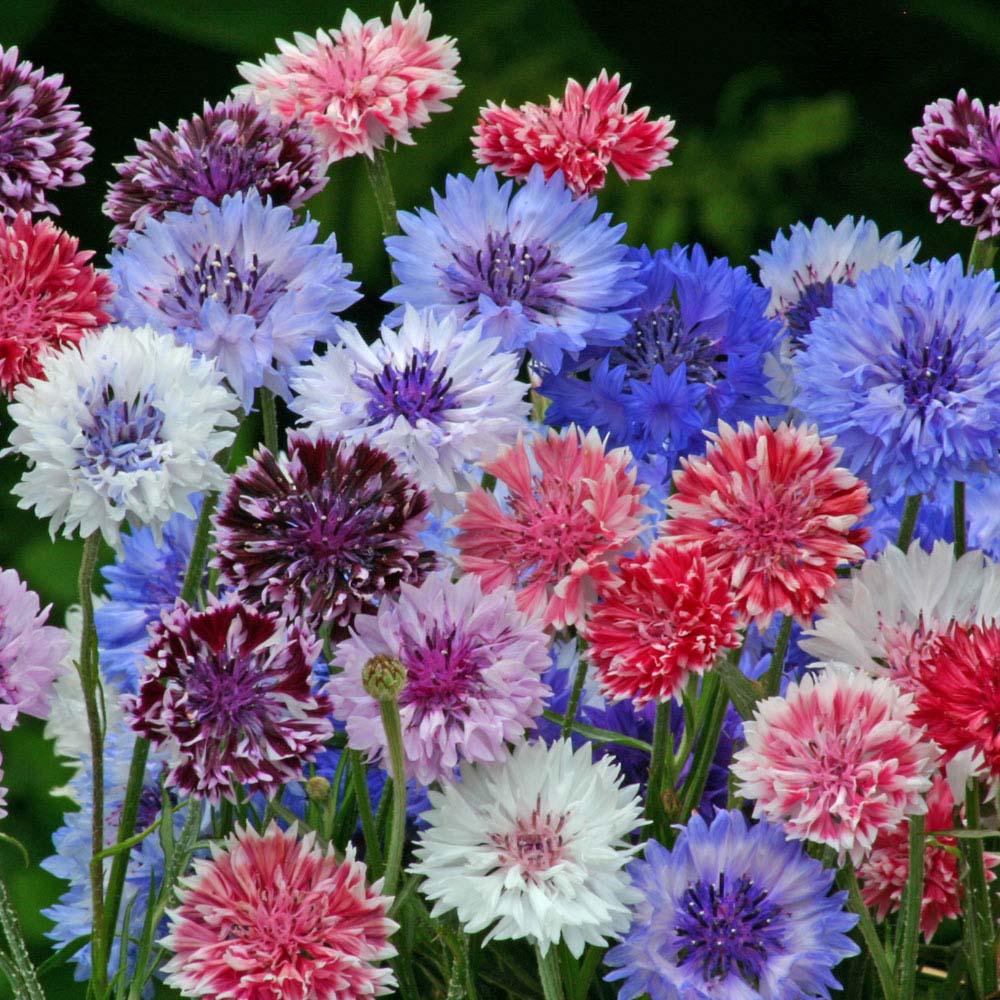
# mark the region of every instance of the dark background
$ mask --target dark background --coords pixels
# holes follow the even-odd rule
[[[987,102],[1000,100],[1000,6],[975,0],[846,3],[744,2],[661,3],[506,0],[495,3],[435,0],[433,32],[457,37],[465,88],[449,113],[438,116],[389,159],[400,208],[429,204],[429,188],[441,188],[445,173],[474,170],[469,139],[478,108],[489,98],[514,104],[562,93],[567,75],[586,83],[604,67],[633,83],[630,107],[649,106],[676,119],[674,166],[627,187],[612,174],[600,204],[629,224],[629,241],[655,247],[696,240],[742,264],[784,225],[821,216],[834,223],[847,213],[874,218],[884,233],[895,228],[923,240],[922,257],[966,253],[972,234],[955,224],[935,225],[927,210],[929,194],[902,163],[925,103],[964,87]],[[0,45],[20,44],[23,56],[66,77],[97,149],[84,186],[56,193],[62,224],[103,262],[110,225],[99,210],[114,164],[134,150],[133,141],[161,121],[172,125],[241,82],[234,65],[275,50],[273,37],[338,26],[343,8],[326,0],[3,0],[0,4]],[[38,869],[64,805],[47,791],[66,780],[35,725],[25,721],[13,734],[0,734],[10,813],[1,828],[27,845],[33,867],[26,871],[15,852],[0,844],[0,867],[13,890],[36,956],[48,955],[40,909],[55,900],[61,885]],[[368,295],[354,315],[371,333],[381,313],[377,298],[389,280],[375,210],[362,165],[352,160],[335,165],[329,185],[309,208],[337,238]],[[45,525],[15,507],[7,492],[21,471],[10,458],[0,466],[0,566],[16,568],[53,608],[54,623],[74,600],[78,543],[49,541]],[[46,980],[50,998],[83,996],[66,971],[57,969]],[[365,2],[353,6],[360,16],[389,18],[390,4]],[[0,416],[2,444],[11,427],[4,411]]]

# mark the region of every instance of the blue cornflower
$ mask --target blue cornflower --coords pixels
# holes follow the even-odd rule
[[[405,234],[385,240],[399,284],[384,295],[385,301],[459,311],[470,327],[481,320],[485,337],[500,337],[499,351],[528,350],[534,359],[554,371],[561,370],[565,353],[574,356],[589,345],[616,343],[630,328],[620,310],[638,288],[631,279],[636,266],[626,261],[626,247],[619,242],[626,226],[611,226],[609,214],[595,218],[596,198],[574,198],[559,171],[547,180],[538,166],[516,191],[512,181],[500,186],[495,172],[485,168],[473,177],[448,176],[443,197],[433,192],[434,211],[399,212],[399,222]],[[402,309],[396,309],[387,320],[392,324],[402,319]]]
[[[781,335],[779,323],[765,317],[768,293],[753,282],[744,267],[731,268],[724,257],[709,261],[702,247],[675,246],[669,251],[630,250],[629,259],[638,265],[641,290],[622,310],[631,322],[629,333],[607,351],[588,350],[576,377],[567,373],[546,375],[540,391],[552,401],[545,418],[550,425],[576,424],[597,427],[616,446],[628,446],[636,456],[657,466],[653,479],[665,478],[681,454],[703,449],[703,430],[714,428],[720,419],[732,423],[781,412],[769,398],[763,363]]]
[[[196,521],[175,514],[164,528],[162,545],[158,546],[151,530],[142,527],[121,535],[122,553],[113,564],[102,568],[109,600],[95,610],[95,625],[97,632],[102,673],[122,692],[137,693],[145,649],[149,644],[148,625],[159,620],[163,611],[172,608],[181,591],[193,543]],[[197,513],[202,503],[196,495],[191,498]]]
[[[710,826],[698,815],[692,817],[670,852],[653,840],[646,844],[645,859],[629,867],[635,885],[646,897],[634,908],[632,926],[622,942],[608,952],[604,962],[615,969],[605,978],[623,981],[618,1000],[627,1000],[648,993],[652,1000],[800,1000],[830,997],[830,989],[841,986],[831,971],[844,958],[858,953],[858,946],[845,934],[857,923],[857,915],[845,912],[846,892],[829,893],[835,873],[804,853],[801,844],[787,841],[780,827],[765,822],[749,827],[739,811],[717,813]]]
[[[223,198],[219,207],[203,197],[196,199],[191,212],[168,212],[161,220],[149,219],[142,230],[131,234],[125,247],[110,253],[111,277],[119,289],[111,309],[123,322],[172,331],[176,338],[215,360],[247,411],[251,406],[254,390],[262,385],[287,397],[290,369],[310,357],[317,342],[337,340],[337,314],[358,300],[358,283],[348,280],[351,268],[337,251],[335,236],[316,244],[318,224],[310,219],[296,226],[292,208],[273,205],[252,190]]]
[[[856,286],[836,286],[831,307],[818,311],[802,350],[795,356],[796,407],[825,434],[835,434],[846,466],[869,483],[873,500],[927,492],[944,479],[964,479],[975,473],[996,473],[1000,466],[1000,300],[992,271],[967,276],[959,256],[946,261],[878,268],[860,276]]]

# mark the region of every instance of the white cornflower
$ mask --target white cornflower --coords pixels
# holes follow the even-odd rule
[[[226,474],[212,458],[233,441],[238,399],[222,385],[222,377],[211,361],[193,356],[192,349],[146,327],[112,326],[85,338],[79,345],[51,355],[43,362],[43,376],[17,388],[9,413],[17,425],[11,434],[9,450],[28,459],[28,470],[13,490],[20,508],[34,508],[38,517],[49,518],[52,536],[61,528],[67,538],[78,530],[84,538],[99,530],[108,543],[118,548],[121,523],[150,526],[156,536],[174,513],[195,516],[188,494],[223,487]]]
[[[473,464],[489,462],[516,440],[531,406],[523,399],[527,386],[517,380],[519,357],[512,353],[495,353],[499,342],[496,338],[481,339],[479,329],[463,330],[461,317],[453,313],[438,317],[430,310],[418,311],[407,305],[398,331],[383,325],[380,340],[368,346],[353,326],[345,324],[340,327],[341,342],[303,368],[290,380],[295,397],[290,405],[310,432],[344,436],[352,440],[363,438],[391,455],[407,473],[436,494],[440,502],[469,486],[468,471]]]
[[[544,953],[561,939],[578,958],[588,943],[603,947],[609,937],[620,937],[630,926],[629,906],[641,899],[624,867],[642,845],[631,845],[626,838],[641,825],[642,805],[634,785],[622,789],[620,768],[607,757],[592,763],[589,745],[574,753],[570,741],[560,740],[547,747],[543,741],[518,746],[502,765],[462,765],[462,780],[428,792],[433,808],[422,816],[429,823],[415,851],[418,862],[409,869],[425,877],[420,890],[433,902],[432,917],[454,909],[468,934],[492,927],[485,940],[526,938]]]

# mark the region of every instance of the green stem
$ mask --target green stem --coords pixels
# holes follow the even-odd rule
[[[954,484],[953,518],[954,530],[954,547],[955,557],[958,558],[966,552],[967,546],[966,521],[966,487],[964,482],[957,480]]]
[[[920,932],[921,913],[924,890],[925,818],[922,814],[909,817],[909,870],[901,910],[901,916],[897,931],[897,948],[896,972],[899,983],[899,1000],[913,1000],[916,983],[917,961]]]
[[[190,605],[194,603],[201,587],[209,545],[209,538],[211,531],[211,519],[217,502],[217,494],[209,493],[203,497],[201,509],[197,524],[191,552],[180,596],[183,601]]]
[[[859,917],[859,928],[877,973],[885,1000],[897,1000],[897,992],[894,971],[877,932],[867,907],[862,898],[853,864],[848,857],[841,871],[841,877],[848,891],[851,907]]]
[[[536,942],[535,949],[541,986],[545,1000],[565,1000],[558,958],[557,948],[556,944],[550,944],[546,952],[542,952],[538,944]]]
[[[95,532],[85,540],[78,578],[79,597],[82,613],[82,625],[78,671],[80,678],[90,739],[92,778],[91,855],[89,868],[92,906],[92,983],[98,996],[103,995],[107,984],[108,941],[105,936],[104,899],[104,867],[100,854],[104,849],[104,729],[99,705],[100,689],[92,587],[100,546],[100,532]]]
[[[395,198],[386,159],[382,152],[375,150],[371,159],[364,157],[368,176],[374,192],[382,223],[383,235],[387,237],[400,233],[396,210]]]
[[[262,386],[259,390],[259,403],[262,417],[264,445],[273,455],[277,455],[279,446],[276,406],[273,392],[267,388]]]
[[[978,993],[989,995],[997,989],[997,973],[992,938],[995,931],[990,896],[986,881],[982,840],[963,838],[960,842],[965,862],[965,877],[968,902],[964,924],[964,934],[969,974]],[[981,829],[980,800],[980,787],[978,779],[972,779],[966,789],[966,825],[969,830]]]
[[[13,964],[13,970],[20,979],[20,983],[11,983],[16,992],[19,986],[23,993],[24,1000],[45,1000],[45,995],[29,957],[21,929],[4,881],[0,877],[0,926],[8,943],[9,954]],[[15,993],[20,1000],[22,993]]]
[[[562,738],[569,738],[576,718],[586,678],[588,664],[585,656],[581,655],[562,726]]]
[[[972,275],[978,272],[992,268],[1000,240],[996,237],[979,238],[978,230],[974,237],[968,260],[968,274]]]
[[[652,820],[654,839],[661,841],[666,835],[666,819],[663,801],[664,781],[667,769],[666,759],[669,754],[671,761],[671,770],[673,770],[673,749],[670,724],[670,701],[660,701],[656,708],[645,813],[647,819]]]
[[[922,494],[913,494],[906,499],[898,537],[895,545],[906,553],[912,541],[922,499]]]
[[[702,695],[705,710],[692,765],[682,790],[680,817],[683,822],[698,808],[717,747],[728,703],[724,688],[717,675],[710,673],[704,677]]]
[[[386,734],[389,752],[390,772],[392,779],[392,817],[386,855],[385,879],[383,891],[386,895],[394,896],[400,872],[406,819],[406,777],[401,724],[397,699],[379,701],[381,717]]]
[[[350,759],[351,775],[366,845],[365,860],[371,874],[371,881],[377,879],[382,868],[382,858],[368,786],[366,768],[363,756],[359,751],[352,749],[348,751]]]
[[[789,646],[793,621],[792,616],[786,614],[783,618],[772,654],[770,664],[764,680],[764,697],[776,696],[780,691],[781,679]]]

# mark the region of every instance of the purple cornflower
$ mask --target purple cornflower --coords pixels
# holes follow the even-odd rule
[[[858,918],[844,910],[847,892],[830,892],[835,872],[807,856],[800,845],[787,841],[781,828],[765,822],[749,827],[739,811],[719,812],[709,826],[699,814],[692,817],[670,852],[653,840],[646,844],[644,861],[633,862],[628,871],[644,898],[633,910],[633,924],[621,943],[609,951],[604,962],[614,968],[607,980],[624,980],[618,1000],[629,1000],[647,993],[652,1000],[717,1000],[722,997],[779,1000],[828,997],[840,985],[831,972],[842,959],[858,953],[858,946],[846,935]]]
[[[630,250],[629,260],[635,263],[641,291],[622,309],[631,324],[625,337],[606,352],[588,351],[578,375],[552,374],[543,379],[540,392],[552,400],[545,419],[549,425],[594,427],[610,437],[610,445],[628,447],[637,458],[661,459],[669,472],[681,454],[704,449],[703,430],[715,427],[720,419],[731,423],[781,411],[769,402],[763,361],[780,336],[779,323],[764,317],[769,295],[740,267],[732,268],[724,257],[710,261],[701,246],[675,246],[669,251]]]
[[[86,141],[91,129],[81,124],[78,105],[66,103],[70,90],[62,85],[63,75],[44,76],[44,69],[35,70],[29,61],[19,62],[18,47],[0,48],[0,217],[14,218],[21,210],[59,214],[58,210],[48,199],[48,191],[83,184],[82,170],[92,161],[93,148]]]
[[[514,592],[503,586],[484,595],[477,577],[468,574],[454,583],[443,573],[429,576],[419,587],[403,585],[398,596],[381,602],[377,614],[356,617],[351,636],[337,647],[333,662],[343,670],[332,676],[326,688],[338,719],[346,721],[350,745],[385,763],[389,756],[378,702],[364,691],[361,672],[370,659],[380,654],[399,660],[406,669],[406,683],[398,699],[401,713],[404,749],[409,773],[422,785],[452,776],[459,762],[494,763],[508,758],[507,744],[519,744],[542,711],[550,691],[540,677],[549,667],[548,640],[540,624],[518,610]]]
[[[61,668],[61,661],[69,650],[69,640],[64,630],[46,624],[49,608],[41,609],[37,594],[30,590],[13,569],[0,570],[0,730],[11,730],[20,713],[47,718],[53,681]]]
[[[333,733],[327,697],[311,693],[311,668],[320,651],[320,642],[294,625],[286,631],[276,616],[250,610],[233,597],[223,603],[214,602],[200,612],[181,601],[153,627],[147,670],[140,680],[139,694],[122,699],[132,728],[160,748],[169,748],[179,760],[168,776],[168,784],[217,804],[221,797],[234,798],[233,783],[242,784],[249,793],[272,794],[283,782],[301,779],[302,766],[313,759]]]
[[[923,493],[945,479],[959,479],[1000,471],[1000,299],[992,271],[968,277],[958,255],[948,261],[879,268],[861,275],[856,286],[836,285],[832,306],[819,312],[803,347],[795,356],[796,406],[808,421],[818,423],[821,434],[835,435],[846,466],[869,483],[873,500]]]
[[[449,176],[443,197],[433,192],[434,211],[399,212],[399,221],[405,235],[387,238],[386,247],[394,259],[393,272],[400,283],[382,297],[387,301],[459,312],[469,328],[482,321],[482,336],[500,338],[499,351],[527,350],[533,358],[555,372],[560,370],[565,354],[575,355],[589,345],[617,343],[628,331],[630,322],[618,312],[638,289],[631,278],[636,267],[626,260],[626,247],[619,242],[625,226],[611,226],[609,214],[595,218],[596,198],[574,198],[559,171],[546,182],[541,167],[536,167],[516,192],[512,180],[501,187],[493,170],[480,170],[475,177]],[[392,324],[403,318],[399,308],[388,317]]]
[[[313,136],[297,123],[284,121],[251,102],[229,98],[212,106],[206,100],[201,114],[179,122],[174,130],[162,124],[145,140],[136,140],[137,153],[116,166],[120,179],[111,184],[102,211],[116,224],[110,237],[116,245],[123,245],[132,231],[142,229],[148,219],[160,219],[169,211],[189,212],[199,196],[219,205],[224,196],[255,190],[274,204],[298,208],[327,184]]]
[[[939,223],[950,217],[964,225],[977,227],[979,240],[1000,234],[1000,105],[990,105],[987,110],[980,99],[971,99],[962,88],[954,101],[942,99],[925,106],[922,125],[914,129],[912,150],[905,159],[906,166],[923,177],[923,182],[932,192],[930,208]]]
[[[201,196],[189,212],[168,212],[162,220],[151,219],[110,257],[112,279],[119,288],[111,309],[125,324],[148,324],[173,333],[178,341],[189,343],[198,353],[213,358],[248,411],[255,389],[262,385],[286,397],[290,370],[311,356],[315,343],[337,340],[338,314],[358,300],[358,283],[348,280],[351,268],[337,251],[335,236],[316,244],[318,224],[311,220],[297,226],[289,206],[276,206],[253,191],[224,196],[220,206]]]
[[[428,498],[416,483],[398,472],[394,460],[365,442],[352,443],[319,435],[314,441],[300,432],[288,434],[288,457],[277,458],[263,447],[231,480],[215,517],[217,554],[212,565],[220,571],[220,583],[233,587],[253,606],[283,611],[288,616],[303,617],[314,631],[331,622],[335,639],[344,637],[355,615],[373,609],[385,595],[394,593],[403,582],[418,583],[435,565],[434,553],[422,549],[417,535],[425,526]]]

